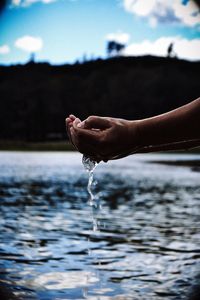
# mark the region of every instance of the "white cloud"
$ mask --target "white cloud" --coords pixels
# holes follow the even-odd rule
[[[125,33],[123,32],[119,31],[115,33],[111,33],[106,36],[106,40],[110,41],[114,41],[120,43],[125,44],[129,41],[130,37],[131,36],[127,33]]]
[[[175,46],[175,50],[179,55],[182,59],[183,58],[194,60],[200,60],[200,39],[194,39],[190,41],[186,39],[179,39],[176,44]]]
[[[149,55],[162,56],[166,57],[167,55],[167,51],[169,44],[173,42],[174,44],[174,51],[178,58],[192,60],[200,60],[200,39],[194,39],[190,40],[183,38],[176,36],[178,37],[163,37],[158,39],[154,41],[145,40],[140,43],[135,43],[131,44],[124,49],[123,55],[128,56],[132,56]]]
[[[10,50],[9,46],[5,44],[5,45],[0,46],[0,55],[4,55],[9,53],[10,51]]]
[[[43,4],[48,4],[59,0],[12,0],[10,1],[12,9],[14,7],[28,7],[35,3],[40,2],[45,3]],[[67,1],[74,2],[79,1],[77,0],[69,0]]]
[[[18,48],[27,52],[36,52],[41,50],[43,46],[43,42],[41,38],[39,37],[27,36],[23,36],[15,41],[15,46]]]
[[[139,16],[148,18],[151,27],[155,27],[159,23],[165,23],[180,22],[188,26],[194,26],[200,24],[200,11],[198,7],[193,0],[187,1],[183,4],[181,0],[123,0],[123,5],[126,11]]]
[[[149,18],[149,23],[152,28],[155,28],[156,27],[158,22],[157,20],[158,19],[153,16]]]
[[[140,16],[145,16],[149,15],[154,8],[155,4],[155,0],[124,0],[124,5],[125,9],[129,12],[132,12]]]
[[[43,4],[47,4],[57,1],[55,0],[12,0],[11,3],[12,7],[27,7],[35,3],[40,2],[45,3]]]
[[[12,0],[11,3],[13,6],[19,6],[21,2],[21,0]]]
[[[199,24],[200,26],[200,12],[197,6],[193,1],[189,1],[187,5],[183,5],[182,6],[181,1],[174,1],[173,6],[174,12],[177,18],[181,19],[183,22],[185,24],[189,26],[193,26],[197,24]]]

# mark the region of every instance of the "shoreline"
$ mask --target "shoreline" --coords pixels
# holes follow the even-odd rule
[[[70,142],[65,141],[55,142],[31,142],[15,141],[17,142],[9,141],[0,141],[0,151],[75,151],[75,150],[73,146]]]
[[[49,142],[34,142],[14,141],[0,141],[0,151],[51,151],[62,151],[60,152],[69,151],[77,151],[74,147],[69,141]],[[166,153],[171,154],[169,153],[188,154],[200,154],[200,147],[188,150],[167,151],[163,152],[156,152],[158,153]],[[156,153],[155,152],[151,152],[154,153]]]

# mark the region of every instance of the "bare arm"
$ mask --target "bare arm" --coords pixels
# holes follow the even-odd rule
[[[72,119],[68,118],[67,123],[68,132],[71,139],[76,148],[81,152],[90,156],[98,160],[102,160],[106,161],[112,159],[117,159],[134,153],[138,153],[173,150],[183,150],[195,147],[200,146],[200,97],[192,102],[179,108],[161,115],[145,119],[133,121],[104,117],[92,116],[82,122],[77,118]]]
[[[200,97],[192,102],[179,108],[164,114],[156,116],[155,117],[142,120],[139,121],[139,128],[140,134],[142,141],[143,146],[154,145],[158,145],[174,143],[187,141],[192,140],[200,140]]]

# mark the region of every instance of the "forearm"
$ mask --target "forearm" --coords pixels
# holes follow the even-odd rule
[[[170,151],[187,150],[193,149],[195,148],[199,148],[200,146],[200,139],[198,140],[194,140],[181,142],[168,144],[152,146],[144,147],[138,150],[137,153],[148,153],[157,152]]]
[[[138,128],[142,146],[158,145],[169,144],[173,143],[200,139],[200,97],[192,102],[179,108],[164,114],[138,121]]]

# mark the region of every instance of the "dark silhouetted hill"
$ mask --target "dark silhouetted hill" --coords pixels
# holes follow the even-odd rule
[[[66,137],[65,128],[65,118],[68,114],[72,113],[83,119],[90,115],[96,115],[120,117],[131,119],[144,118],[168,111],[193,100],[200,95],[200,62],[191,62],[169,58],[147,57],[112,58],[107,60],[98,60],[80,64],[57,66],[52,66],[48,64],[38,64],[32,63],[7,67],[0,66],[0,101],[1,105],[0,112],[0,140],[40,141],[61,140]]]

